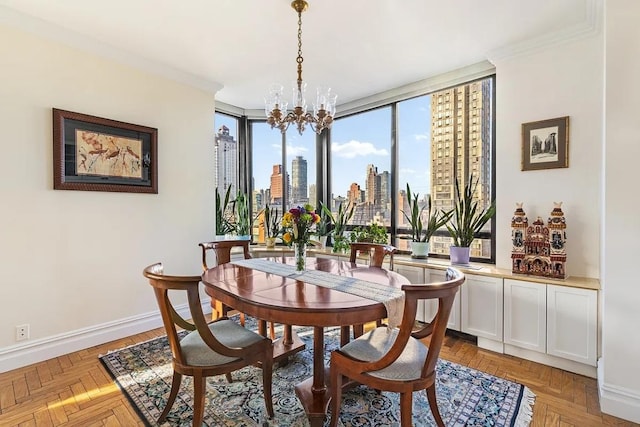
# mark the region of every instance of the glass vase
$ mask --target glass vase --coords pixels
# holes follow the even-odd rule
[[[304,271],[306,267],[306,244],[302,242],[295,242],[294,245],[294,251],[296,271]]]

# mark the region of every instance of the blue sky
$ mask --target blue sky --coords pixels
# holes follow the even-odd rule
[[[332,127],[332,190],[335,196],[340,195],[345,196],[351,182],[356,182],[364,189],[367,164],[374,164],[380,172],[391,170],[391,107],[382,108],[336,120]],[[404,189],[409,181],[413,192],[419,192],[421,196],[429,192],[430,142],[430,96],[426,95],[399,103],[399,188]],[[282,163],[281,146],[281,134],[277,129],[272,130],[266,123],[255,123],[253,127],[253,153],[255,189],[268,189],[272,165]],[[296,155],[301,155],[308,161],[308,184],[315,184],[315,133],[308,127],[302,136],[291,126],[287,132],[287,168],[290,175],[291,162]],[[223,124],[230,128],[230,132],[237,140],[237,133],[235,121],[227,116],[216,114],[215,131]]]

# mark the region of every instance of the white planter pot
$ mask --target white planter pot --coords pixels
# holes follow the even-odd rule
[[[429,250],[430,247],[429,242],[419,242],[411,241],[412,258],[423,259],[428,258]]]

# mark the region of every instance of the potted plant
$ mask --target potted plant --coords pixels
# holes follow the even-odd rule
[[[365,242],[387,244],[389,239],[387,233],[387,231],[385,227],[374,222],[364,227],[360,226],[354,228],[349,237],[351,242]]]
[[[326,248],[326,244],[328,237],[332,232],[331,228],[332,220],[327,214],[321,207],[318,213],[320,217],[320,221],[316,225],[316,233],[318,236],[322,249]]]
[[[461,192],[458,179],[455,180],[454,208],[452,218],[446,226],[453,240],[453,244],[450,249],[451,264],[468,264],[470,256],[470,246],[476,235],[489,220],[494,216],[496,208],[494,199],[489,206],[483,209],[479,209],[479,202],[473,198],[476,189],[478,184],[478,180],[474,180],[471,175]]]
[[[333,224],[333,229],[331,232],[334,242],[332,251],[335,253],[344,252],[349,248],[349,244],[344,234],[348,221],[353,217],[355,205],[348,203],[346,207],[340,202],[337,213],[335,217],[327,206],[321,203],[322,209],[331,220]]]
[[[419,201],[419,193],[412,193],[407,182],[406,191],[409,208],[409,214],[402,209],[402,213],[409,223],[411,230],[411,235],[403,238],[411,238],[412,258],[427,258],[429,251],[429,243],[431,238],[437,230],[446,224],[451,218],[453,214],[453,210],[448,211],[440,210],[433,210],[431,195],[427,195],[426,204],[420,206]],[[426,208],[426,220],[423,224],[422,218]]]
[[[217,236],[225,236],[235,231],[235,226],[233,220],[233,205],[230,201],[230,196],[231,186],[228,186],[223,200],[217,187],[216,190],[215,204],[216,216],[216,225],[215,232]]]
[[[279,216],[278,212],[276,208],[271,208],[267,202],[263,212],[263,224],[265,235],[265,242],[267,248],[271,248],[275,247],[276,238],[277,238],[281,231],[280,222],[278,216]]]
[[[249,204],[248,199],[245,193],[238,191],[235,199],[233,203],[234,207],[236,224],[235,225],[235,230],[239,238],[249,240],[251,237],[251,220],[249,210]]]

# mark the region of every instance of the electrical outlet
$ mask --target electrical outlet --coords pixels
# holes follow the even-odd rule
[[[16,341],[20,341],[29,339],[29,331],[30,327],[29,324],[22,324],[24,325],[20,325],[16,326]]]

